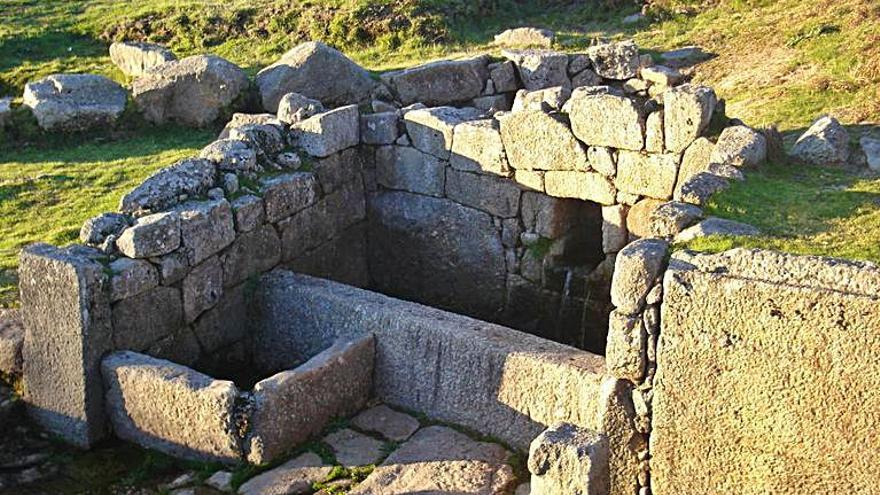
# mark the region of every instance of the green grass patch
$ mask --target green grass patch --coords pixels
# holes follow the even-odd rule
[[[749,173],[745,181],[737,183],[711,199],[706,210],[707,214],[752,224],[760,229],[763,235],[756,237],[712,237],[697,239],[683,246],[702,251],[718,252],[735,247],[762,247],[802,254],[820,255],[880,262],[880,178],[858,177],[841,170],[816,167],[801,167],[777,165]]]

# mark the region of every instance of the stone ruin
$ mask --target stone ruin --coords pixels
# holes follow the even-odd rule
[[[880,348],[880,268],[873,265],[741,249],[713,255],[671,251],[670,242],[715,233],[755,234],[754,227],[704,216],[700,208],[712,194],[766,160],[765,134],[723,117],[723,105],[710,88],[683,83],[674,69],[649,66],[633,43],[600,44],[581,56],[545,51],[505,51],[506,60],[474,59],[438,62],[387,74],[377,83],[339,53],[314,42],[296,48],[256,76],[262,103],[273,114],[239,115],[201,154],[159,171],[122,198],[119,211],[88,220],[80,235],[84,244],[62,248],[36,244],[23,250],[20,273],[24,324],[23,371],[29,412],[43,427],[86,449],[110,434],[177,456],[230,463],[276,461],[338,417],[352,416],[373,400],[490,436],[515,451],[528,452],[532,494],[798,493],[806,491],[869,493],[875,486],[872,450],[880,421],[879,370],[867,351]],[[176,103],[187,81],[173,61],[147,71],[152,96],[135,100],[152,116],[198,123],[211,118],[212,110]],[[456,486],[461,493],[510,493],[515,479],[505,474],[501,482]],[[382,481],[368,478],[361,493],[381,492]]]

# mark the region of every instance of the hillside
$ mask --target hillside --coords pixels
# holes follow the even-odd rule
[[[357,62],[377,72],[441,57],[489,51],[493,35],[510,26],[533,25],[556,30],[560,49],[576,53],[596,37],[633,38],[650,54],[691,44],[700,46],[713,57],[696,68],[694,80],[713,86],[728,103],[726,112],[755,126],[778,125],[790,143],[818,114],[831,113],[848,125],[854,139],[880,121],[880,4],[871,0],[722,0],[717,1],[661,0],[651,3],[649,19],[626,26],[622,18],[639,10],[635,4],[609,0],[588,5],[548,0],[538,2],[407,0],[402,1],[326,0],[300,3],[264,1],[147,0],[133,4],[116,0],[1,0],[4,21],[0,27],[0,95],[20,95],[25,82],[56,72],[92,72],[127,82],[108,60],[107,47],[113,40],[128,39],[163,42],[180,55],[211,52],[227,58],[254,73],[301,40],[320,39],[338,47]],[[71,139],[41,137],[25,119],[17,123],[0,156],[0,305],[14,303],[16,255],[21,246],[34,241],[73,242],[84,219],[114,207],[122,193],[153,171],[197,150],[214,136],[215,131],[149,127],[130,114],[124,131]],[[781,163],[750,175],[749,179],[712,200],[710,213],[755,224],[768,235],[750,239],[706,239],[692,247],[716,250],[735,245],[759,245],[794,251],[880,261],[880,180],[837,170],[797,168]]]

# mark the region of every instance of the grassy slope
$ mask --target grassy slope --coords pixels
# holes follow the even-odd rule
[[[134,36],[167,43],[180,55],[210,51],[233,60],[253,73],[302,39],[317,38],[329,41],[372,70],[386,70],[438,57],[488,50],[492,35],[509,26],[525,24],[556,28],[563,48],[572,52],[585,47],[593,36],[635,37],[643,48],[654,52],[694,43],[718,55],[698,68],[696,80],[712,85],[729,102],[728,113],[756,125],[777,123],[790,140],[818,114],[830,111],[849,124],[880,122],[880,6],[871,0],[753,0],[726,0],[698,9],[695,15],[667,14],[682,6],[692,8],[693,0],[660,0],[665,21],[625,27],[618,21],[630,11],[604,12],[595,8],[523,6],[491,10],[492,0],[466,2],[430,0],[381,1],[323,0],[305,4],[274,1],[145,0],[134,3],[117,0],[0,0],[4,21],[0,26],[0,94],[19,94],[25,82],[53,72],[65,71],[101,73],[125,83],[105,53],[108,39]],[[56,140],[0,153],[0,270],[14,268],[19,247],[38,240],[61,243],[73,240],[83,219],[114,207],[122,193],[151,172],[189,154],[210,140],[214,132],[201,130],[157,129],[137,124],[138,132],[89,140],[81,138]],[[691,246],[715,250],[734,245],[760,245],[801,252],[880,260],[880,181],[821,169],[794,169],[781,165],[757,173],[714,200],[710,212],[756,224],[768,234],[760,239],[710,239]],[[14,281],[9,270],[0,275],[0,305],[13,300]],[[154,20],[133,22],[153,12]]]

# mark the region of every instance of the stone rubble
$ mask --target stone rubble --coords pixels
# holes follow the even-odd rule
[[[83,131],[111,127],[126,108],[127,94],[124,88],[115,82],[103,76],[87,74],[56,74],[25,85],[22,104],[30,109],[42,129],[49,131]]]
[[[152,43],[123,41],[112,43],[109,49],[109,53],[111,60],[126,76],[139,77],[155,67],[176,59],[175,55],[168,49],[161,45]]]

